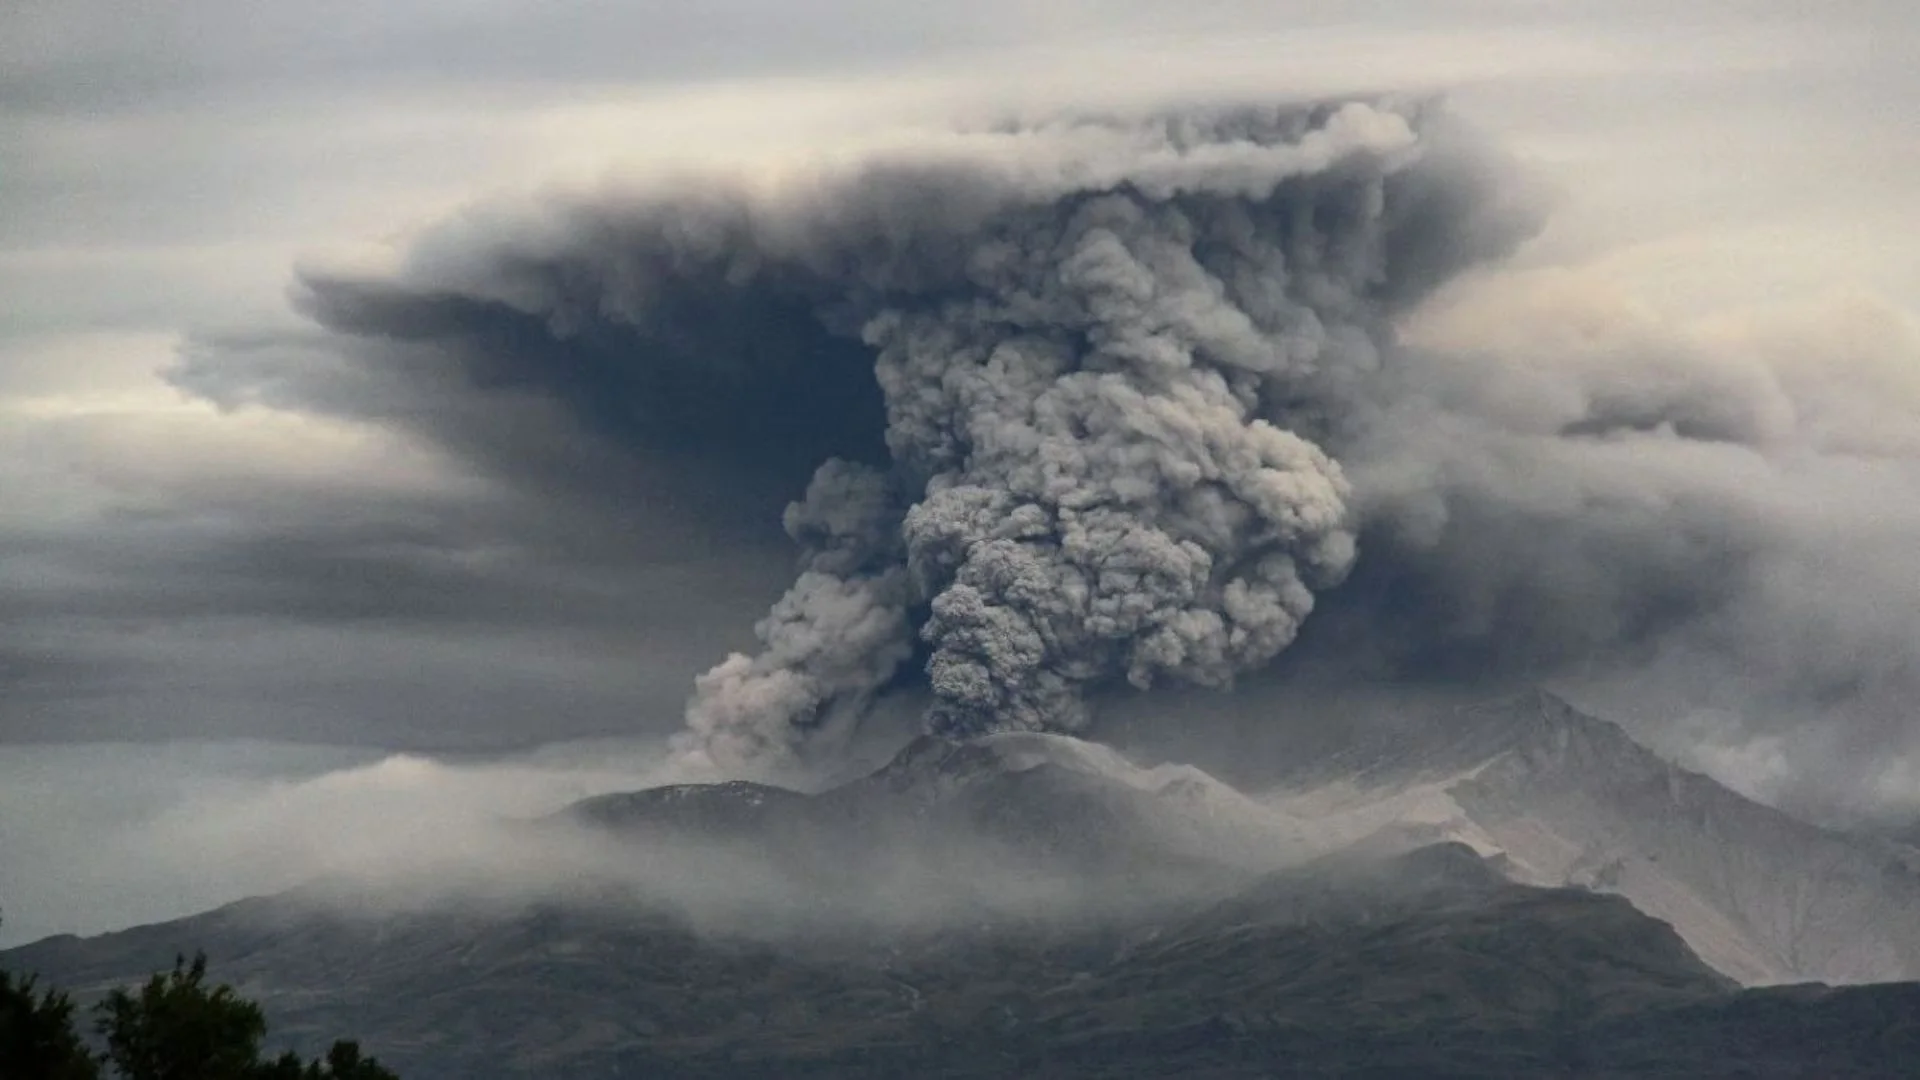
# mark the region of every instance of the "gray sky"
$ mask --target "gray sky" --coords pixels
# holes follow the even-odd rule
[[[414,232],[482,201],[528,204],[550,190],[719,168],[757,178],[960,123],[1083,106],[1400,88],[1449,90],[1457,110],[1505,142],[1555,194],[1548,230],[1505,266],[1467,284],[1411,330],[1448,346],[1530,358],[1552,335],[1539,310],[1664,338],[1739,338],[1761,313],[1853,303],[1895,329],[1920,308],[1919,16],[1902,0],[1643,2],[999,2],[949,6],[841,0],[556,5],[510,0],[142,5],[108,0],[23,0],[0,17],[0,433],[0,742],[242,736],[394,747],[512,746],[586,734],[672,730],[693,674],[740,644],[790,571],[777,512],[806,474],[754,472],[665,448],[604,480],[580,480],[582,448],[538,413],[487,418],[503,435],[469,455],[377,415],[226,407],[162,375],[199,349],[318,350],[329,347],[286,302],[296,264],[387,265]],[[1903,519],[1872,539],[1874,566],[1911,535]],[[1502,297],[1544,297],[1508,326]],[[1675,675],[1672,700],[1686,707],[1693,685]],[[1882,719],[1905,748],[1911,723]]]

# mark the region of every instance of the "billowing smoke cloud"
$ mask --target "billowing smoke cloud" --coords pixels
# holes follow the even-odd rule
[[[1906,763],[1920,748],[1914,705],[1920,694],[1920,323],[1881,298],[1847,292],[1697,319],[1678,318],[1624,294],[1599,274],[1547,269],[1513,272],[1458,286],[1425,307],[1405,330],[1420,350],[1368,391],[1339,446],[1367,523],[1362,564],[1321,621],[1312,653],[1371,656],[1385,673],[1427,672],[1456,684],[1496,677],[1557,680],[1609,715],[1647,720],[1643,736],[1773,800],[1831,816],[1909,815],[1920,798]]]
[[[687,731],[676,739],[677,748],[700,763],[721,768],[796,757],[813,741],[845,733],[863,714],[871,697],[913,652],[909,610],[916,597],[901,558],[898,503],[883,473],[835,458],[819,468],[804,499],[791,505],[784,518],[788,533],[805,549],[799,578],[755,629],[764,651],[753,657],[736,653],[698,678],[687,711]]]
[[[1318,590],[1340,583],[1356,558],[1350,485],[1327,453],[1289,428],[1286,402],[1378,367],[1388,241],[1400,194],[1389,182],[1421,161],[1420,111],[1356,102],[1332,108],[1243,113],[1138,124],[1086,122],[989,139],[980,161],[867,172],[781,225],[802,230],[833,221],[827,266],[819,240],[786,252],[753,221],[745,249],[763,254],[739,272],[773,278],[797,263],[824,324],[846,327],[875,351],[891,461],[886,473],[829,461],[786,522],[805,550],[800,578],[758,628],[762,653],[733,656],[699,679],[685,747],[735,769],[834,729],[911,654],[915,609],[934,699],[931,728],[956,735],[1008,728],[1073,730],[1086,724],[1088,688],[1119,677],[1142,689],[1165,677],[1222,688],[1294,641]],[[913,214],[883,217],[879,244],[847,245],[844,219],[876,196]]]
[[[1860,296],[1690,323],[1616,295],[1592,275],[1494,265],[1540,222],[1538,200],[1510,165],[1431,106],[1380,102],[1071,121],[944,137],[771,183],[600,192],[523,209],[476,211],[426,234],[394,273],[308,275],[300,296],[322,330],[291,343],[203,341],[186,353],[172,378],[221,403],[323,411],[413,433],[554,513],[551,528],[603,551],[648,540],[659,522],[777,520],[779,505],[801,558],[792,586],[758,626],[758,645],[699,678],[680,749],[724,772],[833,759],[877,694],[924,675],[939,730],[1083,726],[1105,687],[1223,684],[1264,665],[1469,683],[1547,679],[1668,717],[1711,708],[1832,771],[1800,778],[1830,792],[1911,744],[1920,673],[1913,551],[1920,550],[1920,334],[1896,308]]]
[[[924,649],[934,730],[1079,729],[1089,720],[1088,691],[1121,680],[1143,689],[1163,679],[1224,688],[1292,643],[1323,590],[1342,582],[1355,561],[1357,521],[1349,479],[1315,438],[1334,431],[1354,390],[1380,372],[1391,314],[1473,260],[1510,246],[1531,225],[1483,155],[1428,104],[1385,101],[1083,120],[962,135],[758,193],[724,188],[585,203],[532,222],[471,217],[425,239],[397,278],[310,277],[305,304],[329,329],[440,346],[431,360],[490,386],[560,400],[601,434],[658,452],[828,457],[785,523],[802,552],[798,579],[757,628],[759,653],[733,655],[698,679],[680,748],[726,771],[771,769],[838,744],[871,697]],[[189,358],[175,379],[230,402],[269,395],[339,402],[341,371],[275,369],[271,383],[234,387],[230,373]]]

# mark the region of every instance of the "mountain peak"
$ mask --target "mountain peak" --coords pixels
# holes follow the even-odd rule
[[[672,828],[709,833],[724,831],[750,831],[760,826],[768,817],[789,809],[806,796],[788,789],[746,781],[731,781],[713,784],[682,784],[592,797],[573,803],[558,813],[559,818],[596,827],[615,830],[639,826]]]

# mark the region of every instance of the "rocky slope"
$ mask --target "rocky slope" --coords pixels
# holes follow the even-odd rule
[[[1711,779],[1664,761],[1609,722],[1585,715],[1552,695],[1534,692],[1480,705],[1355,746],[1268,793],[1263,803],[1330,846],[1400,835],[1412,843],[1452,838],[1500,859],[1516,881],[1584,886],[1621,895],[1650,915],[1670,923],[1713,967],[1750,985],[1805,981],[1854,983],[1920,978],[1920,851],[1887,839],[1822,829],[1752,801]]]

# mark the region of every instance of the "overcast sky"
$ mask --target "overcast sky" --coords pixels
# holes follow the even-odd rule
[[[546,191],[716,169],[758,177],[916,132],[1065,108],[1398,89],[1447,90],[1456,110],[1505,143],[1552,193],[1553,215],[1538,239],[1408,330],[1449,346],[1525,349],[1500,326],[1507,297],[1574,281],[1650,334],[1745,326],[1754,313],[1849,303],[1898,338],[1920,306],[1920,11],[1906,0],[1587,2],[1552,0],[1190,0],[998,0],[942,5],[874,0],[720,0],[558,4],[523,0],[340,0],[336,2],[15,0],[0,9],[0,561],[0,745],[0,767],[125,779],[114,765],[19,744],[244,736],[389,749],[527,745],[571,737],[672,731],[694,674],[739,645],[792,569],[778,514],[813,462],[775,476],[662,451],[622,465],[616,482],[574,482],[567,461],[514,458],[521,442],[461,454],[393,416],[250,408],[192,380],[199,352],[287,349],[312,327],[287,301],[297,265],[389,264],[414,232],[480,203],[532,204]],[[1685,728],[1758,789],[1792,771],[1790,742],[1722,741],[1704,720]],[[1917,766],[1876,778],[1914,806]],[[1875,742],[1910,748],[1910,712]],[[284,768],[308,776],[331,766],[301,757]]]

